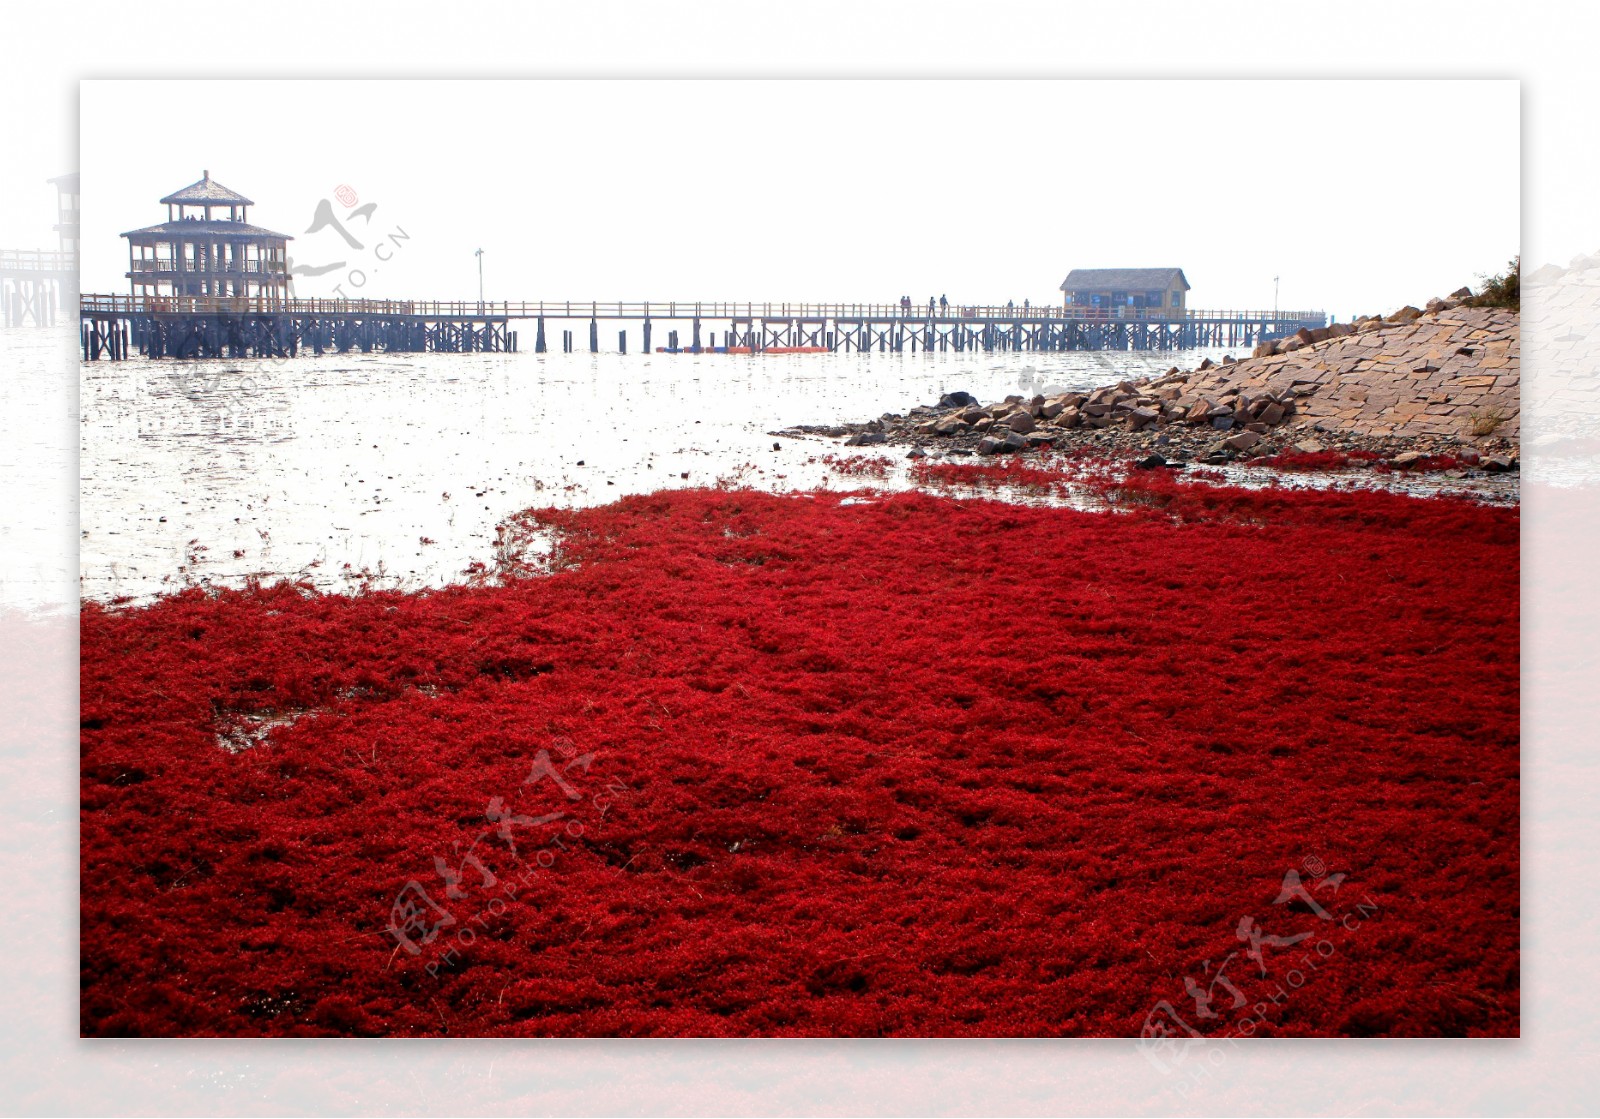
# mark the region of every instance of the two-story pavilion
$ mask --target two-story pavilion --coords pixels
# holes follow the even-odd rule
[[[121,234],[129,240],[129,270],[127,274],[134,296],[248,296],[273,304],[289,297],[287,235],[248,224],[249,199],[211,179],[207,170],[202,179],[160,200],[167,208],[167,222]]]

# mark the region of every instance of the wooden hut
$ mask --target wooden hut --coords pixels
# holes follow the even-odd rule
[[[250,199],[212,180],[207,170],[200,180],[160,200],[167,208],[167,222],[121,234],[129,240],[129,272],[133,296],[246,296],[272,304],[289,298],[287,235],[248,224]]]
[[[1181,268],[1073,269],[1061,285],[1068,314],[1078,312],[1090,316],[1156,318],[1165,317],[1181,317],[1186,305],[1186,293],[1190,288]]]

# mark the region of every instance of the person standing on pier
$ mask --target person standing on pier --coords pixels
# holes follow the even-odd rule
[[[947,310],[948,304],[947,300],[944,294],[941,294],[939,298],[939,307],[941,315],[945,314]]]
[[[935,310],[935,301],[934,297],[930,295],[928,306],[929,315],[932,316]]]

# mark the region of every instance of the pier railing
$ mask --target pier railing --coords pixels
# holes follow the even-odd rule
[[[139,314],[234,314],[267,313],[299,315],[384,316],[469,319],[685,319],[850,321],[856,320],[924,322],[995,321],[1072,321],[1114,323],[1287,322],[1326,321],[1322,311],[1225,309],[1221,310],[1118,307],[1110,308],[965,304],[934,308],[890,302],[835,303],[702,301],[456,301],[275,298],[271,296],[137,296],[114,294],[83,294],[80,307],[84,314],[111,316]]]
[[[77,273],[77,258],[75,253],[49,250],[20,250],[0,249],[0,273]]]

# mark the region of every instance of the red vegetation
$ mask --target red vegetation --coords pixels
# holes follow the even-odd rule
[[[1123,472],[1108,458],[1083,454],[1081,450],[1062,454],[1046,453],[1033,457],[1010,456],[972,463],[918,461],[910,469],[910,477],[917,485],[927,487],[965,487],[993,491],[1010,489],[1039,495],[1064,494],[1075,484],[1103,483]],[[1119,465],[1125,468],[1131,460],[1126,460]]]
[[[1475,453],[1470,452],[1462,456],[1447,454],[1425,455],[1421,458],[1405,464],[1383,461],[1376,463],[1374,469],[1381,472],[1430,473],[1468,469],[1477,465],[1480,457]]]
[[[1319,472],[1341,470],[1353,464],[1367,465],[1377,461],[1381,457],[1375,452],[1360,450],[1347,452],[1326,450],[1314,452],[1305,452],[1289,450],[1251,460],[1251,465],[1268,467],[1286,471],[1309,472]]]
[[[838,456],[829,454],[821,457],[820,461],[828,466],[831,472],[849,477],[869,477],[881,479],[886,478],[893,465],[891,460],[883,456],[844,455]]]
[[[1518,521],[1515,511],[1385,494],[1227,490],[1155,476],[1104,483],[1122,514],[956,501],[913,493],[842,506],[839,497],[673,490],[534,519],[563,538],[545,577],[419,594],[314,595],[296,587],[180,594],[143,609],[84,608],[82,618],[82,1029],[87,1035],[1136,1034],[1162,1003],[1204,1032],[1222,1034],[1241,1016],[1216,966],[1260,1015],[1254,1034],[1511,1034],[1518,1025]],[[1294,948],[1264,942],[1264,977],[1238,934],[1245,917],[1258,934],[1308,937]],[[1331,918],[1282,890],[1293,867]],[[1198,1018],[1185,978],[1212,994],[1217,1020]]]

